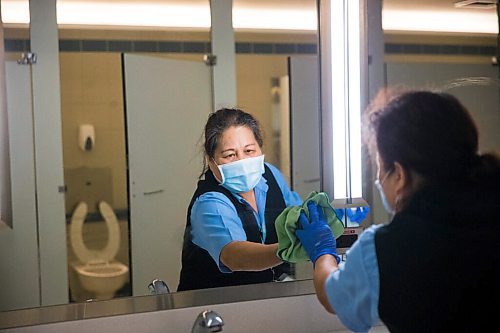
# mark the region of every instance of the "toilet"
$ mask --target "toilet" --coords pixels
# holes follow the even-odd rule
[[[105,221],[108,231],[108,238],[107,245],[102,249],[96,250],[88,249],[83,240],[83,224],[87,215],[87,204],[82,201],[77,206],[72,215],[70,227],[70,240],[73,251],[78,260],[71,264],[83,288],[92,294],[96,300],[105,300],[113,298],[116,292],[123,287],[127,280],[129,268],[115,259],[120,246],[120,229],[114,212],[110,205],[103,201],[98,204],[99,210]]]

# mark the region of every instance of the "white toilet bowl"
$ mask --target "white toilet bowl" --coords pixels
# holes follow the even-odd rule
[[[70,233],[71,245],[74,252],[79,261],[73,262],[71,266],[73,267],[83,288],[95,295],[96,300],[104,300],[113,298],[117,290],[123,287],[127,279],[129,268],[125,265],[114,259],[119,249],[120,243],[120,234],[119,226],[112,208],[106,202],[102,201],[99,204],[99,211],[104,218],[108,229],[108,242],[104,249],[100,250],[91,250],[86,247],[82,235],[83,224],[87,213],[87,205],[84,201],[79,203],[72,216],[70,228]]]

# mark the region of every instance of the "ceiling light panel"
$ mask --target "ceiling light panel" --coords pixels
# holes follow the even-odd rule
[[[466,10],[446,11],[429,11],[421,10],[417,11],[397,10],[391,10],[387,9],[382,12],[382,23],[384,31],[407,31],[430,32],[470,33],[491,34],[498,34],[498,25],[496,13],[491,11]]]
[[[59,25],[66,26],[76,25],[80,26],[151,27],[204,29],[210,29],[210,13],[209,2],[169,1],[126,1],[121,3],[117,1],[93,1],[57,0],[57,20]],[[448,10],[408,10],[384,8],[382,13],[383,29],[387,31],[403,31],[436,32],[494,34],[498,33],[498,24],[495,10],[452,9]],[[293,7],[280,6],[276,8],[265,2],[259,7],[256,1],[246,2],[241,7],[236,0],[233,9],[233,25],[236,30],[280,30],[313,31],[317,29],[317,15],[315,6],[307,7]],[[29,0],[1,0],[1,7],[2,21],[6,24],[29,24]]]

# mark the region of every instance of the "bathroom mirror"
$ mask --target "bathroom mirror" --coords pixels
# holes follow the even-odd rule
[[[205,54],[210,53],[210,37],[208,29],[127,29],[123,30],[99,28],[89,29],[60,25],[58,33],[61,106],[61,117],[65,208],[66,220],[66,245],[70,289],[75,277],[71,265],[76,256],[70,244],[72,237],[70,225],[73,217],[84,215],[86,223],[78,230],[83,234],[84,242],[98,248],[106,247],[107,229],[97,205],[99,201],[104,201],[112,207],[119,221],[121,246],[115,258],[129,266],[134,259],[134,252],[130,253],[130,231],[127,219],[129,199],[127,176],[127,142],[126,129],[124,85],[125,59],[133,55],[159,59],[167,58],[177,64],[191,62],[209,68],[202,62]],[[288,73],[288,56],[316,57],[316,33],[314,23],[312,30],[256,32],[243,30],[236,33],[236,59],[238,87],[238,106],[257,116],[267,137],[264,147],[267,160],[279,167],[275,131],[277,118],[273,113],[279,112],[279,105],[276,101],[277,87],[276,82],[284,79]],[[196,179],[201,170],[202,157],[198,152],[202,125],[211,109],[205,109],[198,120],[199,128],[188,131],[191,136],[189,146],[183,149],[189,152],[195,172],[190,179],[191,183],[183,194],[189,199],[195,186]],[[30,38],[28,28],[13,24],[6,31],[10,47],[7,52],[15,56],[25,51]],[[178,242],[184,229],[186,204],[180,203],[179,207],[178,231],[162,240],[167,246],[171,239]],[[314,1],[290,1],[290,6],[314,19],[316,15]],[[137,284],[139,291],[134,293],[126,282],[116,296],[139,296],[148,294],[147,283]],[[180,250],[161,252],[162,244],[150,244],[160,248],[158,257],[170,257],[170,261],[180,261]],[[71,301],[80,302],[88,299],[84,292],[79,295],[69,295]],[[191,1],[208,12],[208,1]],[[252,5],[252,1],[234,1],[234,7]],[[58,10],[65,5],[65,1],[57,1]],[[170,290],[176,290],[175,282],[169,284]],[[155,1],[157,5],[173,1]],[[288,98],[283,95],[280,100],[285,103]],[[150,280],[163,276],[151,275]],[[162,232],[151,232],[152,237]],[[86,206],[79,206],[80,202],[85,202]],[[17,304],[20,309],[27,306]],[[286,175],[291,173],[282,169]]]
[[[61,109],[75,113],[73,119],[62,115],[64,160],[65,166],[65,180],[70,179],[88,195],[93,191],[105,196],[113,205],[119,219],[127,218],[128,200],[126,193],[127,182],[126,163],[125,118],[123,112],[123,91],[120,87],[114,89],[117,77],[121,83],[122,67],[121,53],[137,53],[158,56],[166,55],[177,60],[201,62],[205,53],[209,52],[210,37],[208,32],[179,31],[167,32],[156,29],[133,29],[125,31],[101,28],[88,30],[77,27],[63,28],[59,31],[61,78]],[[485,34],[465,36],[407,32],[385,32],[385,60],[380,63],[387,75],[387,83],[399,83],[423,85],[441,85],[455,78],[466,76],[489,76],[490,57],[495,54],[495,36]],[[255,114],[263,124],[267,137],[265,145],[266,155],[277,165],[277,155],[272,148],[273,118],[269,115],[273,109],[273,89],[280,78],[288,74],[287,57],[291,55],[314,57],[316,53],[316,32],[296,32],[253,33],[243,30],[235,33],[236,51],[238,106]],[[98,158],[90,155],[78,145],[79,125],[95,125],[95,151],[102,156]],[[17,54],[25,50],[25,42],[29,37],[26,28],[13,27],[6,28],[5,35],[13,53]],[[489,138],[487,148],[499,149],[500,142],[493,126],[499,120],[495,114],[487,114],[482,122]],[[314,12],[317,1],[287,0],[290,6],[285,6],[283,1],[265,1],[267,7],[277,3],[279,10],[301,4]],[[387,220],[375,193],[373,197],[373,221],[383,221]],[[447,75],[429,78],[423,77],[423,73],[430,74],[438,73],[435,68],[445,69],[444,63],[454,64]],[[402,0],[385,0],[383,8],[401,9]],[[404,10],[420,9],[419,5],[429,5],[429,0],[410,4],[404,2]],[[66,208],[66,215],[70,217],[79,199],[73,196]],[[113,189],[96,187],[87,184],[90,177],[95,177],[91,184],[100,184],[113,181]],[[20,244],[14,247],[4,249],[0,261],[11,260],[5,257],[15,247],[20,253],[24,247]],[[104,107],[111,108],[119,120],[110,119],[99,110]],[[112,158],[119,172],[109,176],[110,165],[101,161]],[[86,166],[81,160],[89,157],[95,160],[91,170],[77,169]],[[243,6],[264,1],[233,0],[233,6]],[[120,255],[120,261],[129,262],[135,255],[126,250]],[[476,93],[485,98],[491,94],[484,94],[484,86],[476,86]],[[187,294],[188,298],[197,299],[205,294],[201,291]],[[454,73],[455,68],[467,64],[468,72]],[[91,219],[101,219],[96,208],[88,214]],[[129,239],[129,230],[123,226],[121,239]],[[130,296],[134,293],[125,287],[121,296]],[[194,159],[201,172],[201,154]],[[185,188],[189,197],[194,189],[194,184]],[[108,124],[104,131],[111,136],[102,136],[102,124]],[[431,1],[449,5],[453,1]],[[91,119],[86,117],[88,111],[95,113]],[[101,237],[105,234],[101,225],[98,232]],[[38,284],[38,276],[33,274],[34,284]],[[486,86],[490,87],[498,84],[493,80]],[[35,262],[31,271],[36,272],[38,268]],[[191,133],[198,138],[202,131]],[[73,90],[69,88],[76,85],[80,88]],[[497,96],[490,101],[498,103]],[[67,191],[66,195],[71,196],[74,192]],[[100,150],[107,144],[108,150]],[[180,207],[183,215],[186,207]],[[180,258],[180,253],[175,253],[176,258]],[[103,138],[119,141],[110,142]],[[203,2],[208,7],[208,0]],[[10,309],[7,304],[3,309]]]
[[[161,278],[174,291],[177,287],[180,269],[180,258],[187,205],[194,190],[202,165],[199,139],[211,106],[210,66],[203,62],[203,57],[210,52],[210,36],[207,29],[199,31],[136,31],[132,40],[130,31],[115,31],[111,40],[108,32],[92,32],[93,40],[81,40],[81,49],[60,51],[64,167],[66,191],[66,214],[68,221],[74,221],[75,209],[81,200],[88,203],[87,222],[94,220],[98,223],[87,223],[87,244],[94,242],[98,248],[104,248],[107,240],[105,227],[97,207],[97,201],[109,202],[119,218],[121,240],[115,263],[131,268],[115,293],[115,297],[148,295],[147,285],[154,278]],[[267,162],[274,164],[286,174],[290,174],[287,165],[279,163],[277,150],[288,151],[290,146],[276,145],[276,112],[280,112],[280,105],[273,100],[273,80],[287,76],[287,59],[289,55],[315,57],[315,31],[277,33],[267,32],[260,36],[254,32],[236,33],[236,79],[238,99],[237,106],[255,115],[262,125],[266,137],[264,147]],[[74,143],[75,130],[81,131],[83,126],[92,126],[99,135],[94,148],[86,151]],[[81,302],[92,297],[83,287],[76,269],[69,269],[70,301]],[[72,244],[68,238],[68,261],[73,264],[79,259]],[[59,28],[59,38],[68,46],[77,44],[74,40],[65,38],[71,33]],[[314,2],[293,2],[289,5],[308,6],[309,15],[314,17]],[[208,1],[198,2],[207,13]],[[234,5],[236,11],[240,8],[237,0]],[[288,100],[283,94],[281,102]],[[68,234],[73,230],[70,222]]]

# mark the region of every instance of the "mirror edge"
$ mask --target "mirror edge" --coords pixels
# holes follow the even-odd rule
[[[67,304],[0,312],[0,330],[26,326],[39,325],[61,322],[130,314],[157,311],[177,309],[219,304],[260,300],[293,296],[309,295],[315,293],[312,280],[299,280],[284,282],[274,282],[259,284],[256,291],[255,284],[179,292],[157,295],[121,298],[104,301]]]

